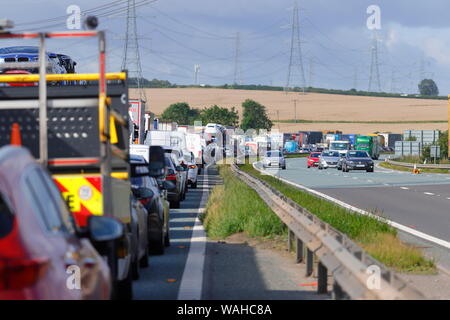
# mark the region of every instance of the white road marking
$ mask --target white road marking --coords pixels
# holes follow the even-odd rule
[[[426,192],[423,193],[426,195],[436,195],[434,193]]]
[[[202,224],[197,214],[190,241],[190,247],[188,255],[182,277],[178,294],[178,300],[201,300],[203,283],[204,264],[207,238]],[[209,191],[209,188],[204,189],[200,203],[200,208],[199,213],[203,211],[206,204]],[[205,173],[205,179],[204,183],[207,188],[208,186],[208,173],[206,168]]]
[[[448,249],[450,249],[450,242],[437,238],[419,231],[390,220],[374,215],[373,214],[348,204],[325,194],[296,183],[290,181],[283,178],[278,178],[282,181],[286,183],[307,191],[308,192],[330,201],[339,205],[345,208],[367,216],[382,220],[389,225],[397,229],[413,235],[439,245]],[[253,165],[254,168],[259,171],[264,171],[257,167],[255,162]]]
[[[405,190],[409,190],[409,188],[407,187],[401,187],[401,189]]]

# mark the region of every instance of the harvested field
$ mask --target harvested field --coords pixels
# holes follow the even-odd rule
[[[223,107],[236,107],[241,115],[241,103],[246,99],[253,99],[266,106],[269,117],[273,120],[295,120],[294,99],[297,99],[297,119],[319,121],[398,121],[403,123],[320,123],[292,124],[283,123],[279,125],[281,131],[290,132],[297,130],[324,130],[329,129],[362,134],[377,131],[401,132],[406,129],[437,129],[444,130],[448,127],[446,123],[404,123],[406,121],[447,121],[448,113],[447,100],[435,100],[400,98],[369,97],[323,94],[310,93],[306,94],[268,91],[235,90],[204,88],[176,88],[172,89],[145,89],[149,102],[148,109],[158,115],[170,104],[178,102],[187,102],[192,107],[201,109],[216,104]],[[131,98],[136,94],[134,89],[131,89]]]

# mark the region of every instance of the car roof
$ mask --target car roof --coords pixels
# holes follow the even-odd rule
[[[144,157],[140,155],[131,154],[129,155],[130,157],[130,162],[135,163],[147,163],[147,162]]]

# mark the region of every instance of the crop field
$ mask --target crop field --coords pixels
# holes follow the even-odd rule
[[[447,101],[443,100],[435,100],[400,98],[368,97],[310,93],[306,94],[296,93],[287,93],[276,91],[263,91],[202,88],[172,88],[170,89],[145,89],[149,103],[147,108],[157,115],[161,114],[166,107],[173,103],[180,102],[187,102],[192,107],[201,109],[216,104],[223,107],[236,107],[241,115],[241,103],[246,99],[253,99],[266,106],[269,116],[273,121],[282,120],[308,120],[307,123],[275,123],[274,128],[278,128],[283,132],[290,132],[298,130],[339,130],[352,133],[391,132],[399,133],[407,129],[437,129],[444,130],[448,127],[446,121],[448,116]],[[132,88],[131,97],[135,97],[136,93]],[[296,114],[293,100],[297,100]]]

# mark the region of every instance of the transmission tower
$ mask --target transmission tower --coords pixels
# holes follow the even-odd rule
[[[311,57],[309,61],[309,87],[313,87],[314,75],[314,58]]]
[[[194,67],[194,84],[197,85],[198,85],[198,75],[200,70],[200,66],[199,64],[195,64]]]
[[[127,0],[128,4],[127,11],[127,23],[125,40],[123,60],[122,63],[122,70],[128,70],[128,77],[135,79],[139,93],[140,100],[147,101],[146,95],[141,83],[143,78],[139,48],[139,44],[137,30],[135,0]]]
[[[285,92],[289,90],[295,71],[299,71],[301,86],[304,90],[306,85],[302,54],[300,36],[299,11],[298,4],[299,3],[295,2],[293,12],[292,33],[291,40],[290,57],[288,71],[287,80],[285,88]]]
[[[241,84],[242,86],[242,77],[240,65],[240,44],[241,46],[240,33],[238,32],[237,31],[236,36],[235,50],[234,69],[234,84]]]
[[[378,52],[378,39],[375,33],[372,41],[371,56],[370,76],[369,77],[369,86],[368,91],[370,92],[372,91],[372,87],[374,80],[374,76],[377,83],[378,91],[379,92],[381,92],[381,86],[379,69]]]

